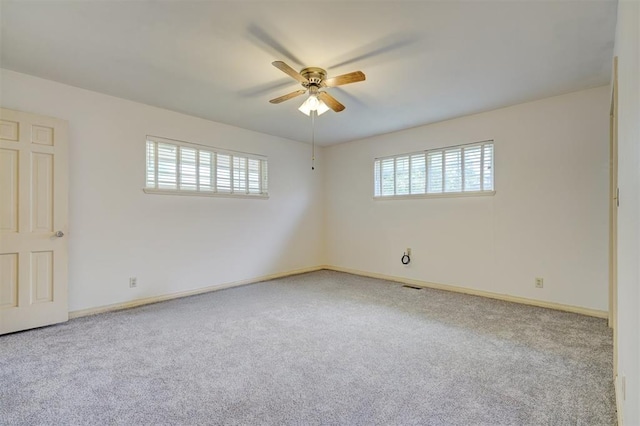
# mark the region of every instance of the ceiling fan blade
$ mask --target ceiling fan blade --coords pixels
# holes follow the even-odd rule
[[[345,106],[338,101],[332,96],[330,95],[326,92],[319,92],[317,96],[321,100],[330,108],[334,111],[336,112],[340,112],[344,110]]]
[[[270,100],[269,102],[275,104],[277,104],[293,98],[301,95],[305,93],[307,91],[302,89],[276,98]]]
[[[295,79],[301,83],[308,83],[308,80],[304,77],[298,72],[285,63],[281,61],[275,61],[271,64],[290,76]]]
[[[270,54],[274,54],[278,57],[282,57],[298,65],[301,65],[305,63],[282,44],[278,39],[282,40],[283,38],[281,34],[277,34],[276,30],[272,28],[268,30],[254,23],[252,23],[247,27],[249,38],[257,45],[265,50]]]
[[[414,44],[419,40],[416,34],[392,34],[373,41],[344,55],[337,59],[337,62],[329,66],[328,69],[336,68],[365,60],[377,58],[378,62],[382,59],[388,60],[390,55],[396,55],[402,52],[404,47]],[[381,56],[384,58],[379,58]]]
[[[283,77],[276,82],[263,84],[242,90],[238,92],[240,96],[247,97],[255,97],[263,95],[272,94],[272,92],[278,89],[282,89],[287,86],[291,87],[292,83],[288,78]]]
[[[324,81],[323,85],[327,87],[334,87],[347,84],[363,81],[366,79],[365,74],[360,71],[356,71],[350,73],[330,78]]]

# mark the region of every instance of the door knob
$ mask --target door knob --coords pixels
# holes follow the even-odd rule
[[[64,233],[61,231],[57,231],[54,235],[54,236],[59,238],[64,236]]]

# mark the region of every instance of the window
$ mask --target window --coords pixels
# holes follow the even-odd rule
[[[193,144],[148,136],[146,144],[146,179],[145,192],[152,193],[173,193],[197,195],[212,195],[268,197],[267,174],[267,158],[262,156],[230,151],[225,151]]]
[[[494,193],[493,140],[477,143],[457,146],[374,159],[374,197],[386,197],[438,194],[444,195],[465,193],[481,195]]]

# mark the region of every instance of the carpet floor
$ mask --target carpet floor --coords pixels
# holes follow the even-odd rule
[[[612,370],[612,334],[605,320],[573,314],[431,289],[413,290],[395,283],[329,271],[320,271],[126,310],[72,320],[67,323],[0,337],[0,424],[103,425],[272,424],[311,425],[612,425],[616,423]]]

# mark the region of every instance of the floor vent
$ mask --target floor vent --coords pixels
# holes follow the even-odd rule
[[[423,288],[421,287],[409,285],[404,285],[401,287],[407,288],[419,290]]]

